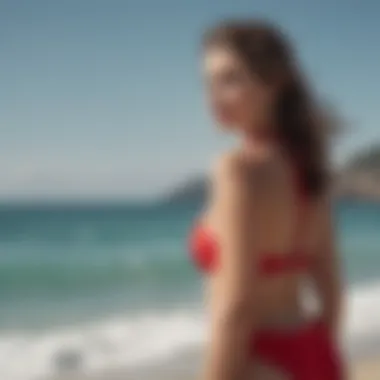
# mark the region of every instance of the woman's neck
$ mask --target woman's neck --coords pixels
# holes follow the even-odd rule
[[[278,136],[273,129],[267,128],[266,129],[256,130],[250,133],[246,133],[243,137],[243,146],[245,150],[250,150],[259,147],[274,148],[279,146],[279,140]]]

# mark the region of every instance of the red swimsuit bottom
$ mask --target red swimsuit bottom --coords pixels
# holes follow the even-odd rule
[[[291,375],[293,380],[343,380],[341,361],[338,352],[326,326],[320,321],[314,321],[302,327],[291,330],[283,330],[273,329],[256,331],[250,343],[249,349],[253,356],[261,358],[271,365],[278,368]],[[202,271],[209,272],[215,268],[218,250],[216,242],[205,228],[198,226],[193,232],[190,242],[190,250],[193,258],[197,265]],[[312,264],[311,260],[301,252],[284,256],[264,255],[259,263],[259,271],[261,275],[267,276],[278,275],[290,271],[303,271],[309,269]]]

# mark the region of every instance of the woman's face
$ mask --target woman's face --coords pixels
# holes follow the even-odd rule
[[[207,93],[212,112],[216,119],[223,127],[240,131],[257,126],[261,128],[267,119],[267,115],[272,98],[268,86],[249,72],[245,66],[233,52],[223,47],[211,47],[206,50],[204,61],[204,68]]]

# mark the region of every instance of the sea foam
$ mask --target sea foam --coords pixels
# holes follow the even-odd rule
[[[205,336],[206,320],[201,310],[183,308],[164,312],[151,311],[135,317],[119,316],[94,324],[53,330],[42,333],[10,332],[0,334],[0,378],[4,380],[34,380],[53,377],[63,372],[76,372],[90,374],[109,369],[145,366],[169,359],[178,352],[202,344]],[[369,284],[357,286],[348,293],[345,327],[345,345],[350,354],[359,355],[363,350],[375,347],[380,341],[380,281]]]

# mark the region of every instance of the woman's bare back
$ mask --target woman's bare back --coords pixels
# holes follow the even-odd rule
[[[280,154],[273,154],[253,159],[254,170],[250,169],[251,161],[235,153],[235,159],[240,161],[239,165],[244,165],[244,171],[247,182],[252,181],[253,186],[251,207],[249,212],[255,214],[255,218],[260,223],[255,223],[250,232],[256,238],[258,260],[267,254],[274,255],[292,255],[296,251],[300,251],[306,255],[317,255],[316,247],[319,233],[319,205],[317,201],[313,201],[303,198],[299,192],[297,167]],[[254,304],[262,325],[285,325],[296,323],[303,317],[303,312],[300,297],[304,276],[293,272],[289,272],[274,276],[264,276],[255,282],[255,289],[252,289],[252,297],[256,298]],[[219,194],[220,190],[217,183],[212,192],[209,209],[206,213],[206,223],[218,239],[220,219],[217,212],[224,206],[220,204],[224,196]]]

